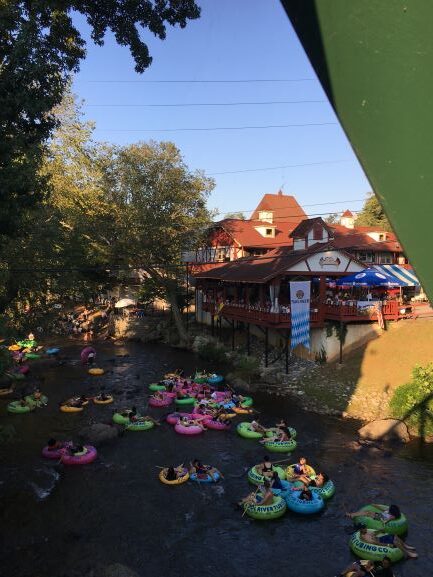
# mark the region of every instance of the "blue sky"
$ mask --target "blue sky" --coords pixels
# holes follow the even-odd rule
[[[142,75],[137,74],[128,49],[117,45],[113,37],[108,34],[104,47],[96,47],[89,39],[87,56],[74,80],[74,92],[85,100],[84,109],[87,118],[96,121],[95,138],[121,144],[151,139],[173,141],[181,150],[188,166],[203,169],[207,174],[294,165],[306,165],[271,170],[214,175],[216,186],[209,200],[209,207],[219,209],[222,218],[227,211],[252,211],[264,193],[276,193],[281,186],[285,194],[293,194],[310,215],[346,209],[359,210],[370,186],[329,104],[283,9],[278,0],[197,0],[202,9],[201,19],[188,23],[186,29],[168,28],[166,41],[159,41],[146,31],[143,35],[154,59],[151,67]],[[244,130],[151,132],[156,129],[290,125],[318,124],[314,126]],[[297,104],[288,104],[182,107],[158,107],[130,106],[135,104],[247,103],[277,101],[305,101]],[[150,83],[151,80],[220,80],[287,79],[293,82],[240,83]],[[89,31],[83,19],[77,19],[77,23],[86,39]]]

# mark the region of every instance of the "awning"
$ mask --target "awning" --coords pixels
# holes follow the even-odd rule
[[[415,275],[413,271],[407,269],[402,266],[393,264],[395,265],[373,265],[378,271],[395,277],[405,285],[403,286],[419,286],[420,284],[419,280]]]

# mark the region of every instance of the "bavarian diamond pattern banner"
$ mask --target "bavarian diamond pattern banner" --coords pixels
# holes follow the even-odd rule
[[[311,285],[310,281],[291,281],[290,286],[291,316],[291,347],[292,349],[301,344],[310,349],[310,289]]]

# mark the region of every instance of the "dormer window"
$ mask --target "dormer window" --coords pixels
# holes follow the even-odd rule
[[[265,231],[266,236],[273,236],[273,231],[275,230],[271,228],[267,228]]]
[[[386,235],[384,234],[379,234],[379,241],[383,241],[386,240]]]
[[[259,211],[259,220],[265,222],[273,223],[273,211]]]
[[[315,240],[319,241],[323,240],[323,228],[320,223],[315,223],[313,227],[313,240]]]

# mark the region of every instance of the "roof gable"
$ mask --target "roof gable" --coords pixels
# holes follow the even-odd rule
[[[292,224],[293,229],[301,220],[306,218],[307,216],[302,208],[294,197],[289,195],[284,195],[280,190],[278,194],[265,194],[254,211],[251,216],[251,220],[257,220],[261,211],[274,211],[274,222],[286,222]]]

